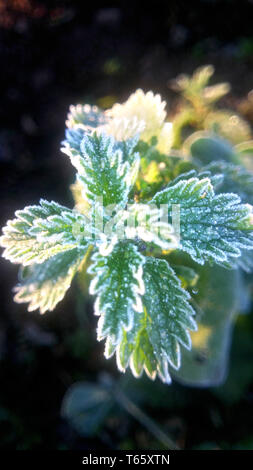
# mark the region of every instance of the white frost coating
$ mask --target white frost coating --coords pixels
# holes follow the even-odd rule
[[[103,197],[105,206],[112,204],[116,204],[120,207],[124,207],[127,201],[128,195],[134,181],[137,175],[139,166],[139,159],[138,154],[132,164],[123,161],[123,154],[121,149],[117,147],[115,139],[111,136],[104,135],[104,133],[98,136],[96,134],[88,135],[84,135],[80,145],[81,153],[77,154],[74,153],[70,155],[71,162],[78,172],[78,177],[83,185],[86,198],[87,198],[89,203],[93,203],[95,197]]]
[[[112,252],[114,247],[118,241],[117,236],[115,235],[109,240],[106,238],[102,244],[97,244],[99,251],[99,253],[103,256],[107,256]]]
[[[138,283],[138,288],[137,292],[141,295],[144,295],[145,291],[145,285],[143,279],[143,270],[142,266],[139,266],[136,273],[133,274],[133,276],[137,279]]]
[[[116,363],[118,368],[120,372],[125,372],[129,362],[129,360],[125,367],[124,368],[121,362],[120,355],[120,344],[116,346]],[[112,356],[115,352],[115,351],[111,351],[113,352],[109,355],[106,354],[106,348],[105,351],[105,357],[108,358]]]
[[[52,311],[58,303],[62,300],[71,284],[72,279],[79,267],[85,254],[86,249],[81,250],[75,249],[68,252],[58,254],[52,258],[46,261],[42,264],[34,265],[29,268],[29,274],[20,284],[15,287],[14,292],[16,293],[14,299],[18,303],[29,302],[28,311],[32,311],[39,309],[42,314],[47,311]]]
[[[133,356],[131,356],[129,361],[129,365],[132,372],[134,376],[134,377],[139,378],[142,376],[143,370],[143,366],[140,371],[139,373],[137,370],[136,370],[133,358]]]
[[[16,211],[16,219],[9,221],[3,231],[3,235],[0,239],[1,246],[5,248],[3,255],[6,258],[15,263],[21,263],[26,266],[36,263],[42,263],[56,254],[70,250],[79,246],[79,243],[72,233],[72,225],[74,221],[83,220],[83,216],[68,209],[52,201],[41,200],[40,205],[29,206],[21,211]]]
[[[89,287],[89,291],[90,295],[95,295],[96,291],[97,278],[93,278],[90,283]],[[94,304],[94,307],[95,313],[97,309],[95,305]],[[86,271],[89,273],[89,270]],[[97,299],[96,300],[97,302]]]
[[[173,271],[165,260],[151,258],[147,258],[144,267],[144,280],[146,287],[146,291],[143,297],[143,302],[151,322],[146,324],[147,332],[155,354],[159,368],[162,367],[161,372],[165,378],[166,374],[165,365],[167,361],[176,371],[180,366],[181,357],[180,344],[187,349],[191,349],[191,338],[188,330],[196,330],[196,322],[191,318],[195,313],[188,301],[190,295],[180,286],[180,282]]]
[[[142,271],[141,266],[144,261],[144,257],[139,253],[134,245],[116,244],[111,252],[107,256],[102,256],[98,252],[92,256],[93,264],[88,272],[95,276],[90,285],[90,294],[97,294],[97,298],[95,304],[95,314],[100,316],[97,333],[99,341],[109,335],[111,344],[117,344],[121,341],[123,330],[130,331],[133,326],[133,319],[134,311],[142,312],[143,308],[140,296],[144,291],[144,287],[142,279]]]
[[[238,258],[241,253],[241,249],[252,249],[253,245],[253,241],[250,232],[252,213],[252,206],[240,204],[240,198],[236,195],[230,193],[215,195],[212,185],[209,178],[197,179],[199,178],[191,178],[187,180],[182,180],[160,192],[155,195],[151,202],[153,204],[169,204],[168,212],[171,216],[171,209],[174,203],[180,205],[180,249],[188,253],[194,260],[200,264],[210,260],[222,265],[229,263],[232,258]]]
[[[60,151],[65,154],[69,157],[71,158],[73,154],[73,152],[69,144],[68,143],[64,143],[66,144],[60,148]]]
[[[146,287],[146,293],[143,294],[143,304],[146,310],[139,313],[135,313],[133,327],[131,330],[125,330],[119,344],[112,348],[107,342],[106,352],[107,356],[111,356],[115,351],[118,369],[124,372],[129,365],[134,376],[139,377],[145,371],[148,376],[154,379],[157,373],[165,384],[171,382],[168,366],[177,370],[180,366],[180,350],[179,343],[188,349],[190,348],[190,336],[187,328],[196,330],[196,323],[192,318],[194,311],[187,301],[189,294],[180,287],[180,283],[175,274],[164,260],[153,260],[148,258],[146,262],[149,266],[148,274],[144,272],[144,279]],[[162,294],[160,299],[160,290]]]
[[[137,178],[139,172],[140,164],[140,158],[138,154],[135,154],[135,159],[132,164],[131,164],[128,172],[126,173],[125,180],[128,187],[131,188],[134,184]]]
[[[139,378],[143,375],[143,371],[145,371],[146,375],[152,380],[155,380],[157,373],[157,371],[153,371],[151,374],[150,372],[145,364],[143,364],[139,371],[137,371],[135,366],[133,356],[131,356],[129,361],[129,365],[134,377]],[[116,355],[117,362],[118,368],[119,366],[119,359]],[[121,369],[119,369],[123,372],[125,372],[125,370],[121,365]],[[165,381],[163,378],[163,382]],[[166,382],[169,383],[171,382]]]
[[[143,311],[143,307],[141,298],[140,297],[136,295],[136,301],[133,305],[133,309],[137,312],[140,313]],[[128,331],[127,328],[126,331]],[[136,293],[137,295],[137,292]]]
[[[158,374],[160,378],[162,381],[163,382],[167,384],[171,384],[172,380],[168,370],[168,363],[166,359],[164,359],[163,362],[162,366],[162,370],[159,370]]]

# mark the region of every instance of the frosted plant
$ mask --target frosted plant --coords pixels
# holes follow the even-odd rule
[[[71,106],[68,114],[66,136],[62,149],[76,170],[76,180],[72,187],[76,206],[73,210],[42,199],[39,204],[16,211],[14,219],[7,222],[0,240],[4,258],[23,266],[20,282],[15,289],[15,302],[28,302],[28,310],[51,311],[62,300],[76,273],[86,268],[91,277],[90,294],[95,296],[95,313],[98,317],[97,340],[105,340],[105,357],[116,355],[118,368],[124,372],[129,365],[136,378],[144,371],[153,379],[158,375],[166,383],[170,382],[171,371],[180,370],[182,349],[191,350],[191,337],[198,328],[198,321],[188,288],[199,278],[198,265],[217,264],[226,268],[251,270],[253,266],[251,255],[253,249],[252,174],[233,160],[236,151],[231,150],[231,160],[206,162],[210,154],[211,135],[196,159],[193,155],[201,140],[196,137],[187,157],[168,155],[172,139],[172,125],[166,122],[165,104],[159,95],[138,90],[123,104],[117,104],[105,113],[93,106],[83,105]],[[178,227],[173,224],[173,209],[179,208]],[[220,141],[217,139],[215,148],[219,150]],[[220,157],[216,152],[212,159]]]

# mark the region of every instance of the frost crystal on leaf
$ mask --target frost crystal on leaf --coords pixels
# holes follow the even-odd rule
[[[175,178],[169,183],[167,187],[175,186],[179,181],[188,180],[192,178],[196,178],[201,179],[208,178],[210,181],[212,185],[214,190],[219,189],[222,184],[224,180],[224,176],[222,173],[216,174],[217,173],[212,174],[211,170],[209,170],[209,166],[205,167],[200,171],[193,169],[186,173],[182,173]]]
[[[73,278],[81,263],[84,258],[86,252],[86,248],[81,249],[75,248],[66,252],[60,253],[47,260],[41,264],[32,265],[25,269],[20,283],[15,288],[16,293],[14,299],[17,303],[29,302],[28,311],[39,309],[42,314],[46,311],[52,311],[55,307],[63,298],[70,285]]]
[[[16,219],[8,221],[6,226],[3,229],[3,235],[0,239],[1,246],[5,248],[2,256],[14,263],[21,263],[25,266],[35,263],[42,263],[49,258],[59,253],[67,251],[79,246],[81,242],[74,235],[72,230],[73,224],[77,222],[85,227],[91,238],[91,233],[84,216],[52,201],[41,200],[40,205],[28,206],[23,210],[15,211]]]
[[[129,192],[133,183],[133,174],[137,175],[136,164],[138,167],[138,159],[136,155],[136,162],[131,165],[127,162],[123,162],[123,151],[119,148],[115,147],[115,138],[104,135],[97,136],[96,133],[92,135],[85,135],[81,142],[81,150],[80,155],[70,155],[72,163],[78,171],[78,178],[84,185],[86,197],[91,204],[97,197],[103,198],[103,203],[104,207],[114,204],[119,207],[124,207],[127,201]]]
[[[95,314],[100,316],[98,324],[98,339],[100,340],[108,336],[113,344],[117,344],[120,340],[122,336],[123,328],[128,331],[133,327],[134,312],[142,313],[142,305],[140,296],[144,291],[144,287],[142,277],[142,265],[144,261],[144,257],[138,252],[136,246],[130,243],[126,244],[122,242],[117,244],[108,256],[102,256],[96,252],[92,257],[93,263],[88,272],[95,275],[90,285],[90,293],[97,295],[95,306]]]
[[[172,204],[180,204],[180,249],[186,252],[197,262],[203,265],[205,261],[213,261],[226,266],[231,257],[239,257],[241,253],[241,249],[253,249],[253,241],[252,206],[245,204],[240,204],[240,199],[237,195],[229,193],[215,195],[213,188],[209,179],[190,178],[189,180],[183,180],[156,194],[150,203],[159,204],[168,204],[170,214]]]
[[[108,337],[106,347],[106,356],[110,357],[116,350],[117,356],[117,363],[120,370],[125,370],[129,364],[134,375],[138,377],[144,369],[151,378],[155,378],[157,372],[163,381],[169,383],[171,379],[168,368],[170,366],[176,369],[180,368],[180,345],[188,349],[192,346],[188,329],[196,331],[197,325],[193,318],[194,311],[189,303],[189,294],[180,286],[180,282],[171,268],[165,260],[151,258],[147,258],[143,267],[143,276],[145,288],[145,292],[142,299],[144,308],[141,314],[134,313],[133,328],[129,331],[124,330],[120,344],[116,347]]]
[[[100,128],[102,129],[108,120],[105,115],[97,106],[83,105],[79,104],[75,106],[70,106],[70,110],[67,116],[66,124],[65,139],[62,143],[63,147],[61,148],[62,152],[67,154],[69,156],[76,153],[80,153],[80,145],[83,138],[85,134],[89,134],[96,129]]]
[[[177,369],[180,367],[180,349],[179,344],[190,350],[191,344],[190,336],[187,329],[196,330],[197,326],[193,319],[194,311],[188,301],[190,296],[185,290],[181,288],[180,282],[174,272],[165,260],[151,258],[146,260],[144,267],[144,281],[146,288],[143,302],[151,321],[147,329],[154,349],[154,353],[162,364],[165,357],[171,366]]]

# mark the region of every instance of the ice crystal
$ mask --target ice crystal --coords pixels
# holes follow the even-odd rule
[[[180,248],[185,251],[196,261],[202,265],[206,261],[213,261],[217,263],[226,265],[231,257],[239,257],[241,254],[241,249],[253,249],[253,237],[252,206],[245,204],[240,204],[240,198],[236,195],[231,193],[215,195],[212,185],[209,178],[200,179],[196,178],[191,178],[187,180],[182,180],[155,195],[151,202],[157,204],[168,204],[168,211],[171,212],[172,204],[180,204]]]
[[[144,287],[142,279],[142,265],[144,261],[144,257],[139,253],[133,244],[118,243],[109,255],[102,256],[97,253],[92,257],[93,263],[88,272],[95,275],[90,285],[90,294],[97,294],[97,298],[95,304],[95,314],[100,316],[98,327],[98,339],[100,340],[109,335],[113,343],[117,344],[121,338],[123,326],[127,330],[131,330],[133,326],[133,321],[134,311],[141,312],[143,307],[139,296],[144,293]]]
[[[80,242],[74,235],[72,229],[73,224],[78,221],[81,225],[83,224],[91,235],[85,219],[82,215],[71,210],[52,201],[41,200],[40,205],[28,206],[23,210],[15,211],[16,219],[9,220],[3,230],[3,235],[0,240],[1,246],[5,248],[2,256],[14,263],[21,263],[25,266],[34,263],[42,263],[49,258],[59,253],[78,247]]]
[[[80,154],[76,155],[70,154],[71,161],[78,172],[78,178],[83,185],[88,202],[92,203],[97,198],[103,198],[103,204],[105,207],[113,204],[122,208],[126,205],[130,189],[133,182],[133,174],[136,175],[138,166],[138,156],[136,153],[136,160],[132,165],[128,162],[123,161],[123,151],[115,145],[115,139],[104,134],[98,136],[96,133],[92,135],[84,135],[80,147]]]
[[[165,260],[147,258],[143,267],[143,275],[145,290],[143,297],[143,311],[139,314],[135,312],[133,326],[130,331],[124,330],[120,344],[116,347],[109,337],[106,346],[106,354],[109,358],[116,350],[117,354],[117,363],[120,370],[125,370],[129,364],[135,376],[139,376],[143,369],[153,379],[157,372],[163,381],[170,382],[169,365],[177,370],[180,366],[180,345],[188,349],[191,347],[191,339],[187,330],[197,330],[197,325],[193,317],[194,311],[189,302],[189,294],[180,286],[180,282],[173,271]]]
[[[55,255],[41,264],[32,265],[25,269],[25,274],[18,285],[14,288],[16,293],[14,299],[17,303],[29,302],[28,311],[33,311],[39,308],[40,312],[43,313],[48,310],[52,311],[55,307],[63,298],[70,285],[72,280],[80,265],[86,252],[86,248],[74,248],[74,249]]]

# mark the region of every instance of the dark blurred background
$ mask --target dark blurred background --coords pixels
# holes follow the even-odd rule
[[[71,206],[73,202],[69,187],[74,178],[74,170],[60,151],[60,143],[64,136],[65,120],[69,105],[80,102],[94,103],[104,108],[124,99],[138,87],[160,93],[172,109],[177,105],[177,96],[169,87],[170,80],[180,73],[192,73],[196,67],[210,63],[216,67],[214,82],[229,81],[233,88],[227,99],[231,106],[244,98],[253,86],[253,0],[194,0],[187,2],[180,0],[140,2],[127,1],[101,2],[85,2],[81,0],[0,0],[0,162],[1,226],[13,215],[14,211],[37,201],[41,197]],[[54,312],[41,316],[37,313],[27,313],[25,305],[16,305],[12,299],[12,287],[16,284],[17,268],[6,261],[1,260],[0,296],[0,449],[33,449],[158,448],[160,444],[144,427],[122,411],[115,412],[101,424],[100,431],[89,437],[81,436],[60,414],[62,399],[69,386],[79,380],[99,381],[102,372],[106,372],[117,379],[115,360],[105,361],[103,357],[103,345],[97,343],[91,302],[84,297],[77,281]],[[129,378],[132,395],[142,396],[140,407],[185,448],[253,448],[253,377],[252,320],[247,318],[247,331],[251,332],[247,346],[243,348],[237,336],[238,349],[233,344],[232,366],[240,354],[247,366],[242,378],[232,371],[234,379],[218,393],[214,390],[193,389],[174,384],[169,387],[156,382],[152,383],[144,378],[138,381]]]

